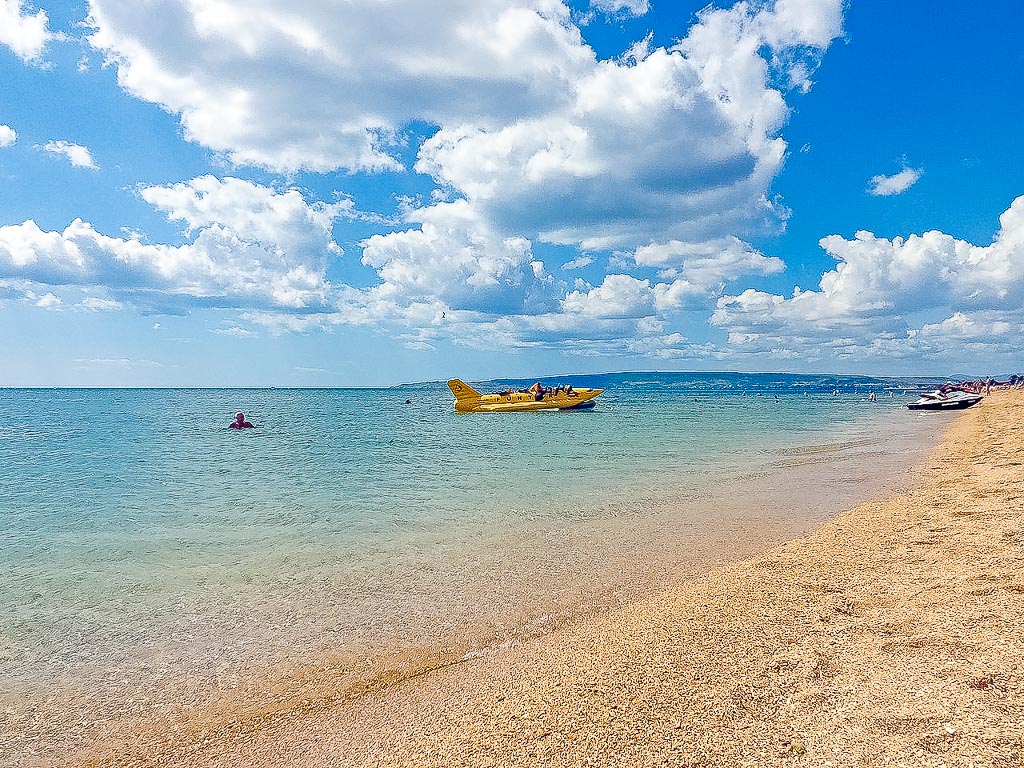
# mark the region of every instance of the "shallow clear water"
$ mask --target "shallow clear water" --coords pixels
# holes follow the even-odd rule
[[[907,396],[888,397],[888,388],[915,387],[919,382],[846,377],[720,374],[616,374],[559,380],[607,389],[591,412],[456,415],[444,383],[361,390],[0,390],[0,651],[0,676],[9,686],[97,680],[131,667],[215,659],[238,666],[287,654],[380,648],[445,634],[480,612],[494,618],[529,590],[555,591],[585,569],[575,564],[637,551],[608,545],[608,537],[623,537],[623,518],[657,517],[659,537],[681,498],[698,496],[713,483],[771,469],[814,445],[903,434],[915,423],[902,405]],[[258,428],[238,433],[225,427],[240,408]],[[571,602],[587,591],[576,585],[558,601]],[[531,383],[497,381],[484,389]]]

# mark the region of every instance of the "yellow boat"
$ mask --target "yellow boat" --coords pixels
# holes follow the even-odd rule
[[[542,388],[539,392],[533,389],[525,391],[509,390],[492,394],[482,394],[459,379],[453,379],[447,382],[455,398],[455,411],[460,412],[497,412],[551,410],[572,410],[589,408],[595,406],[594,399],[604,391],[594,388],[558,388],[557,392],[549,388]]]

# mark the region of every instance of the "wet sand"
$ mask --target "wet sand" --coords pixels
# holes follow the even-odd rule
[[[366,685],[357,696],[337,694],[335,670],[311,671],[299,689],[281,692],[279,705],[175,732],[140,734],[137,739],[98,745],[70,761],[74,765],[277,766],[594,766],[877,765],[1024,766],[1024,394],[997,393],[953,422],[938,450],[920,468],[911,489],[851,509],[805,536],[733,565],[716,567],[659,593],[565,623],[559,631],[489,648],[418,676]]]

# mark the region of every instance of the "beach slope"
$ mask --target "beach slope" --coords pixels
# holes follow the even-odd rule
[[[659,595],[512,648],[494,649],[466,661],[339,705],[310,706],[198,743],[180,744],[169,754],[131,754],[131,765],[234,766],[555,766],[925,765],[1010,767],[1024,763],[1024,392],[996,393],[957,419],[908,492],[851,509],[807,536],[747,561],[716,569]],[[119,764],[111,755],[89,763]]]

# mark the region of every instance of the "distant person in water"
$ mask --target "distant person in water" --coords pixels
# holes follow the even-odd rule
[[[229,428],[238,430],[245,429],[254,428],[255,425],[245,419],[244,413],[243,412],[236,413],[235,419],[229,426]]]

